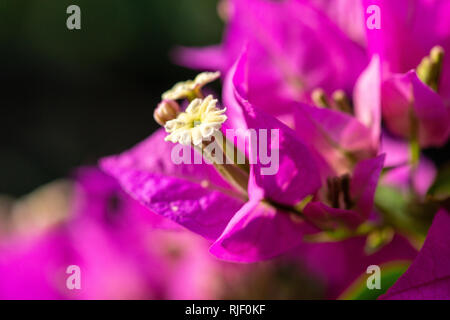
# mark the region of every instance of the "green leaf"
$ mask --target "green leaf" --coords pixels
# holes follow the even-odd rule
[[[385,294],[387,291],[409,267],[410,263],[409,261],[396,261],[380,265],[381,273],[381,289],[374,289],[370,290],[367,286],[367,279],[372,275],[364,273],[337,299],[342,300],[374,300],[378,299],[381,295]]]

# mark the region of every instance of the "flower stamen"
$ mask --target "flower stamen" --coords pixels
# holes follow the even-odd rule
[[[316,106],[324,108],[330,108],[330,104],[327,96],[324,90],[320,88],[317,88],[312,92],[311,97],[312,100]]]
[[[419,78],[426,84],[435,91],[437,91],[439,86],[439,82],[442,70],[443,60],[445,54],[444,49],[440,46],[434,46],[430,52],[429,56],[425,57],[421,62],[417,68],[417,73]]]
[[[350,191],[350,185],[351,179],[350,175],[346,174],[340,177],[335,177],[327,179],[328,200],[333,208],[340,209],[350,209],[353,207],[354,203],[351,196]]]
[[[169,90],[162,95],[162,100],[173,100],[188,99],[192,101],[196,98],[203,98],[203,95],[201,89],[206,85],[220,78],[220,72],[203,72],[198,75],[194,80],[189,80],[175,84],[172,89]]]
[[[352,114],[352,109],[350,99],[348,98],[346,93],[342,90],[338,90],[333,93],[333,94],[332,98],[334,103],[338,110],[347,113]]]
[[[180,113],[177,118],[166,122],[165,127],[166,132],[170,133],[164,140],[176,143],[180,143],[184,145],[189,145],[200,146],[203,141],[207,141],[221,128],[222,124],[226,121],[227,117],[224,113],[227,109],[220,109],[216,108],[217,102],[211,95],[204,99],[194,99],[187,108],[185,112]]]

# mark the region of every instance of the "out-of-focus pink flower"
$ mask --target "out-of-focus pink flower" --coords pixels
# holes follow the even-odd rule
[[[74,205],[68,220],[36,235],[17,237],[13,235],[0,243],[0,297],[7,299],[211,299],[220,297],[222,288],[221,281],[227,269],[231,267],[212,258],[208,253],[209,242],[184,231],[178,226],[153,213],[132,199],[122,191],[116,181],[95,168],[84,168],[77,171],[77,180],[74,197]],[[65,272],[70,265],[80,266],[81,290],[69,290],[66,286],[66,280],[70,275]]]
[[[381,19],[380,29],[367,29],[369,52],[379,54],[383,65],[383,74],[386,78],[395,73],[405,73],[417,67],[423,58],[429,55],[431,49],[438,45],[442,46],[446,53],[450,52],[450,4],[444,0],[400,0],[396,1],[384,0],[363,0],[365,9],[372,4],[380,7]],[[444,59],[443,73],[440,83],[440,91],[447,102],[450,97],[450,59]]]
[[[321,11],[307,1],[286,1],[278,2],[263,0],[233,0],[228,2],[231,13],[222,45],[203,49],[183,49],[177,55],[177,60],[184,65],[196,68],[221,70],[223,74],[227,73],[241,53],[243,46],[248,45],[249,86],[248,91],[249,101],[273,115],[278,116],[289,113],[292,101],[310,101],[310,95],[315,88],[323,88],[328,95],[339,89],[351,93],[354,83],[367,62],[363,49],[349,38]]]
[[[447,142],[450,132],[450,108],[448,104],[446,105],[441,97],[419,79],[415,71],[410,71],[405,74],[397,74],[384,81],[382,87],[382,104],[383,116],[390,131],[398,136],[413,140],[414,135],[418,135],[417,139],[422,147],[438,147],[443,145]]]
[[[295,0],[301,2],[309,2],[325,12],[329,18],[335,22],[351,39],[362,46],[365,46],[367,41],[366,39],[365,28],[366,25],[363,4],[361,0]]]
[[[442,63],[433,74],[436,84],[433,90],[419,78],[414,70],[418,68],[424,58],[429,56],[432,48],[440,46],[446,56],[450,51],[450,37],[449,28],[450,6],[447,1],[405,0],[397,1],[378,0],[374,1],[365,1],[365,8],[369,5],[379,5],[381,13],[381,29],[367,30],[369,51],[380,56],[382,69],[382,89],[381,93],[383,116],[390,131],[399,136],[411,139],[417,139],[422,147],[439,147],[446,143],[450,134],[450,60],[445,56]]]
[[[440,210],[436,216],[430,229],[426,240],[422,249],[413,263],[403,276],[389,290],[381,299],[388,299],[400,300],[446,299],[450,299],[450,232],[450,216],[446,210]]]

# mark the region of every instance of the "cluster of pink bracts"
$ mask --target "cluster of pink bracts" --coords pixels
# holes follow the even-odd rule
[[[246,179],[243,190],[236,187],[216,166],[207,163],[175,164],[172,158],[173,143],[164,140],[168,133],[161,129],[129,151],[100,160],[102,172],[94,168],[79,170],[68,219],[30,238],[7,236],[0,246],[0,297],[77,298],[221,298],[254,297],[248,291],[248,274],[260,270],[252,281],[270,287],[271,294],[262,298],[338,297],[372,265],[383,265],[395,262],[413,261],[411,266],[391,288],[383,288],[385,299],[450,299],[450,229],[448,175],[423,154],[429,148],[444,150],[450,134],[450,58],[450,5],[449,1],[333,0],[223,0],[220,7],[227,24],[223,42],[219,45],[200,49],[182,48],[174,52],[177,63],[197,69],[222,72],[223,77],[222,104],[226,109],[226,120],[219,130],[279,130],[278,142],[269,141],[268,149],[279,154],[278,171],[273,175],[263,175],[258,157],[242,170]],[[308,286],[300,280],[304,288],[291,296],[279,296],[273,293],[287,291],[275,272],[287,265],[299,280],[308,275],[318,281]],[[79,264],[86,286],[78,292],[65,289],[65,267]],[[174,120],[180,112],[176,99],[203,99],[201,88],[195,87],[183,96],[163,99],[166,105],[176,107],[165,115]],[[380,19],[375,28],[369,27],[368,19]],[[226,288],[226,283],[233,283],[233,290]]]

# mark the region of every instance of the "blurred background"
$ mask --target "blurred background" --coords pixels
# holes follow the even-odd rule
[[[27,194],[41,185],[70,174],[75,166],[95,164],[100,157],[126,150],[152,133],[157,128],[152,115],[161,93],[170,88],[174,82],[192,78],[196,72],[174,65],[170,59],[170,52],[176,45],[201,46],[220,42],[223,26],[216,10],[217,0],[168,0],[160,1],[138,0],[53,0],[47,1],[25,0],[0,0],[0,194],[7,194],[15,197]],[[81,30],[68,30],[66,26],[66,9],[71,3],[81,7]]]

